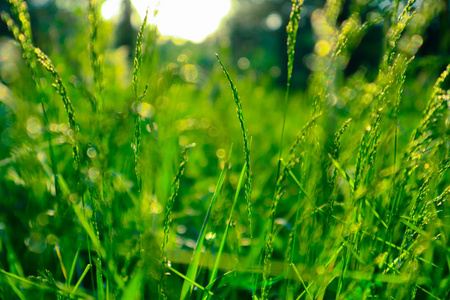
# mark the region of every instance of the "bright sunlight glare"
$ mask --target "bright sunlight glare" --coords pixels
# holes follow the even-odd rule
[[[150,0],[130,0],[136,8],[141,18],[144,18],[147,7],[149,7],[149,23],[156,25],[162,36],[167,37],[172,37],[191,41],[197,43],[201,42],[217,30],[221,21],[229,12],[231,8],[231,0],[164,0],[160,1]],[[107,0],[102,6],[101,10],[102,16],[106,19],[110,19],[119,13],[122,0]],[[153,15],[156,8],[158,12],[155,18]]]

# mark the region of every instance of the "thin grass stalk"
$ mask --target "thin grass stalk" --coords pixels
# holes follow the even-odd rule
[[[298,191],[297,206],[295,219],[294,221],[294,225],[289,236],[288,245],[286,253],[286,265],[292,266],[296,272],[296,270],[294,263],[295,253],[295,248],[297,237],[297,230],[299,225],[300,217],[300,202],[302,198],[302,194],[300,190]],[[289,294],[289,290],[293,291],[294,289],[291,285],[291,280],[289,276],[290,272],[290,268],[289,267],[287,271],[285,274],[285,279],[287,279],[287,285],[286,296],[288,297],[290,293]],[[300,275],[299,278],[301,279]]]
[[[74,109],[61,78],[58,73],[52,62],[48,56],[38,48],[34,48],[34,53],[37,57],[38,61],[53,77],[55,81],[52,85],[56,90],[61,97],[68,117],[69,125],[71,132],[69,135],[73,146],[74,170],[78,170],[80,165],[79,146],[79,142],[77,136],[79,131],[78,126],[76,120],[75,113]]]
[[[251,250],[250,249],[251,255],[252,283],[252,295],[255,296],[256,283],[255,280],[254,268],[253,247],[253,225],[252,227],[253,219],[252,205],[251,194],[251,190],[252,178],[250,160],[250,144],[248,136],[248,131],[246,128],[241,101],[236,87],[230,77],[230,76],[225,67],[220,59],[218,54],[216,54],[217,59],[230,85],[232,91],[232,95],[235,103],[237,107],[237,114],[240,124],[243,136],[244,152],[246,168],[246,181],[244,187],[245,195],[247,206],[247,210],[249,226],[249,230]]]
[[[133,79],[132,83],[133,85],[134,104],[138,110],[139,109],[139,105],[142,101],[142,99],[145,95],[147,90],[147,86],[146,86],[142,95],[138,95],[139,72],[142,62],[142,46],[145,29],[147,23],[148,13],[148,8],[140,28],[137,38],[135,54],[134,62]],[[137,182],[138,189],[138,193],[140,193],[142,185],[141,179],[140,156],[141,129],[141,118],[140,114],[136,111],[134,118],[134,134],[133,147],[135,167],[135,174]]]
[[[282,127],[280,138],[280,147],[277,172],[277,179],[278,179],[281,167],[281,160],[285,127],[285,123],[287,114],[289,95],[292,76],[294,63],[295,49],[296,40],[298,28],[301,12],[303,5],[303,0],[292,0],[292,7],[289,22],[286,28],[287,36],[287,52],[288,56],[287,69],[287,81],[285,97]]]
[[[90,24],[90,30],[88,48],[91,67],[93,74],[93,79],[95,88],[95,92],[93,94],[94,106],[98,118],[98,113],[102,111],[102,104],[103,81],[102,66],[99,53],[96,48],[98,32],[98,25],[100,21],[99,13],[98,8],[98,0],[89,0],[89,13],[88,17]],[[97,122],[99,121],[97,118]]]
[[[330,185],[330,197],[328,202],[328,206],[327,223],[331,222],[330,221],[334,206],[335,201],[337,197],[336,192],[337,187],[336,186],[336,182],[339,169],[335,166],[331,177],[329,187]],[[338,163],[341,144],[341,138],[344,133],[351,122],[353,118],[349,118],[344,122],[339,131],[336,132],[335,135],[332,154],[329,156],[333,159]]]
[[[161,248],[162,277],[159,288],[160,292],[160,298],[167,299],[166,293],[165,274],[166,269],[170,267],[169,262],[167,258],[167,245],[169,237],[170,229],[173,221],[172,218],[172,214],[174,203],[178,195],[180,184],[180,180],[184,173],[187,161],[188,161],[187,152],[189,149],[195,147],[195,144],[191,144],[184,147],[181,152],[181,157],[177,172],[172,182],[171,187],[171,192],[165,206],[164,225],[163,231],[164,233]]]

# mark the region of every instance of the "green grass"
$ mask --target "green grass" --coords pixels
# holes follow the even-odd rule
[[[0,232],[0,299],[392,299],[449,299],[450,293],[449,199],[450,195],[449,62],[417,57],[427,27],[443,8],[437,1],[392,1],[390,8],[366,16],[363,2],[353,1],[348,14],[343,14],[345,1],[328,0],[323,8],[310,13],[316,44],[309,58],[311,73],[307,90],[297,90],[290,80],[296,77],[294,63],[296,42],[303,1],[292,1],[292,11],[287,27],[287,86],[283,90],[271,83],[268,75],[257,82],[237,74],[226,51],[222,54],[215,45],[191,46],[189,57],[169,63],[162,58],[155,28],[141,23],[132,59],[127,61],[124,48],[114,49],[108,39],[113,30],[110,23],[101,21],[97,1],[92,1],[78,12],[80,31],[67,40],[75,46],[64,51],[35,46],[26,2],[9,0],[12,16],[2,11],[2,18],[16,40],[4,40],[18,75],[12,81],[0,80],[1,171]],[[370,29],[377,26],[385,32],[380,63],[372,79],[362,68],[350,75],[344,72],[352,55]],[[208,71],[201,70],[197,83],[184,79],[184,71],[195,66],[194,56],[214,62]]]

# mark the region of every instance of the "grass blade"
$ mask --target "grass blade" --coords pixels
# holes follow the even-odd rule
[[[75,286],[70,294],[71,297],[75,292],[76,294],[76,292],[85,276],[86,276],[87,272],[90,270],[91,266],[92,265],[88,264],[80,277]]]
[[[214,293],[208,290],[204,287],[187,277],[183,274],[170,266],[167,266],[167,269],[171,271],[190,283],[191,284],[197,287],[203,291],[204,291],[209,294],[209,295],[214,296]]]
[[[191,279],[191,281],[195,281],[196,276],[198,268],[205,237],[207,232],[206,229],[210,214],[213,206],[219,194],[225,179],[227,173],[228,167],[224,166],[221,173],[218,181],[212,198],[202,226],[196,246],[194,250],[193,254],[186,276],[187,278]],[[184,300],[190,292],[192,288],[190,281],[185,281],[182,288],[180,299]]]
[[[80,250],[80,248],[78,248],[78,249],[73,260],[70,271],[68,276],[67,285],[70,286],[73,276],[75,269],[76,264]]]
[[[245,163],[241,172],[237,187],[235,194],[234,200],[231,208],[229,217],[227,221],[225,229],[221,243],[218,250],[215,263],[212,271],[211,274],[208,286],[213,282],[216,280],[221,258],[227,238],[228,233],[232,219],[236,203],[244,181],[246,167]]]

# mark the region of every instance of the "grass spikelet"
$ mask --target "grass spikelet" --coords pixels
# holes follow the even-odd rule
[[[147,23],[148,13],[148,9],[147,9],[145,17],[139,31],[137,38],[135,54],[134,62],[133,79],[133,85],[134,99],[135,103],[139,103],[145,95],[147,89],[147,85],[142,95],[138,97],[138,89],[139,75],[140,67],[142,63],[142,45],[145,28]],[[140,114],[136,113],[134,119],[134,136],[133,145],[135,168],[135,172],[138,188],[139,193],[141,189],[140,159],[139,154],[140,150],[141,134],[141,118]]]
[[[394,57],[396,48],[399,40],[403,32],[414,15],[417,11],[413,11],[413,6],[417,0],[409,0],[402,12],[398,17],[394,22],[386,36],[387,48],[383,57],[383,61],[382,65],[386,66],[390,64],[391,61]],[[395,8],[395,4],[393,3],[392,13],[396,13],[397,9]]]
[[[325,6],[325,14],[330,24],[335,24],[341,10],[342,5],[344,1],[342,0],[327,0]]]
[[[25,1],[17,0],[7,0],[10,4],[11,10],[19,20],[21,24],[21,32],[26,36],[27,40],[31,41],[32,39],[32,33],[30,20],[30,16],[28,10],[28,6]]]
[[[343,124],[340,129],[340,130],[335,133],[334,141],[331,156],[335,161],[339,161],[339,157],[341,142],[341,137],[346,130],[349,125],[352,121],[351,117],[350,119],[349,117]],[[329,185],[331,190],[329,191],[330,195],[328,203],[328,216],[332,216],[331,215],[336,197],[336,181],[339,169],[335,167],[332,174]]]
[[[287,69],[287,83],[285,96],[283,117],[281,134],[280,137],[280,146],[278,162],[277,177],[278,179],[280,173],[281,165],[281,159],[283,148],[283,143],[285,127],[289,98],[290,87],[292,76],[294,64],[295,48],[296,40],[302,7],[303,7],[303,0],[293,0],[292,5],[289,22],[286,28],[287,36],[287,52],[288,56]]]
[[[180,184],[180,180],[184,173],[185,167],[188,160],[187,151],[191,148],[195,147],[195,144],[191,144],[186,146],[182,148],[180,162],[178,170],[172,182],[170,195],[166,203],[165,208],[164,223],[163,231],[164,233],[162,243],[161,245],[162,267],[164,273],[169,263],[166,256],[167,246],[171,226],[173,221],[172,218],[172,214],[174,203],[178,195]],[[163,272],[163,277],[160,284],[160,292],[163,299],[166,299],[165,282]]]
[[[289,90],[291,80],[292,76],[294,62],[295,48],[297,34],[300,18],[301,13],[303,5],[304,0],[292,0],[292,6],[288,24],[286,28],[287,36],[288,69],[287,86],[287,90]]]
[[[232,81],[225,67],[220,59],[218,54],[216,54],[219,63],[229,83],[231,88],[234,101],[237,107],[237,113],[241,128],[243,137],[244,151],[245,160],[246,168],[246,179],[244,187],[246,201],[247,205],[247,209],[249,225],[250,244],[252,245],[253,237],[253,227],[252,229],[253,218],[251,194],[251,186],[252,178],[250,160],[250,148],[248,134],[248,130],[246,129],[243,112],[241,101],[236,87]],[[253,289],[252,294],[255,295],[255,283],[253,269],[253,263],[254,261],[252,256],[252,286]],[[253,252],[254,251],[250,250],[252,254],[253,256]]]
[[[49,57],[43,52],[38,48],[34,48],[34,52],[38,60],[45,69],[50,72],[53,77],[55,81],[52,85],[56,90],[61,97],[68,117],[70,129],[72,130],[70,136],[72,140],[73,147],[74,167],[77,170],[80,164],[80,159],[78,151],[79,147],[77,133],[78,135],[78,127],[75,116],[75,112],[65,87],[57,71]]]
[[[102,66],[98,49],[96,49],[97,45],[98,27],[100,20],[98,8],[98,0],[89,0],[89,14],[90,30],[88,47],[90,60],[94,83],[95,88],[95,92],[93,93],[95,106],[94,107],[97,112],[102,110],[102,101],[103,81]]]

